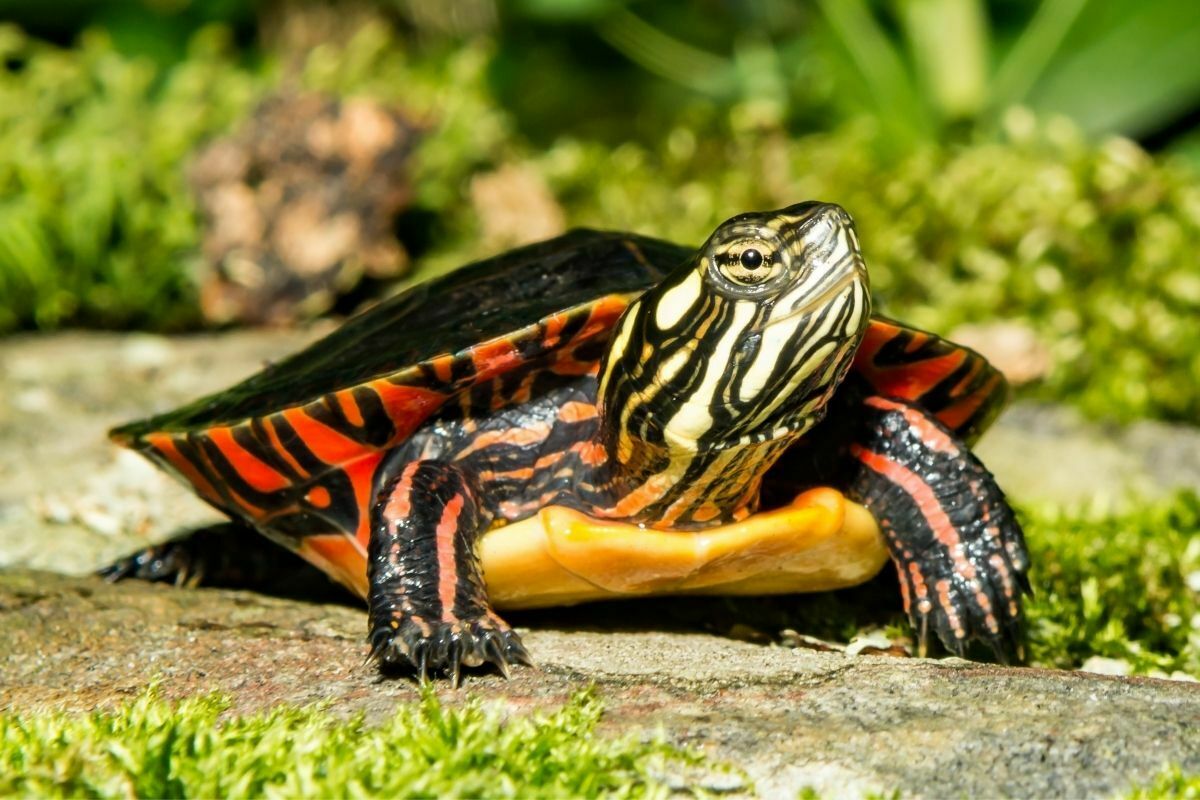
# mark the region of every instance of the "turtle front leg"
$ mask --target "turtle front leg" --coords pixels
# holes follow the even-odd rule
[[[1029,562],[1021,528],[993,477],[962,441],[932,415],[916,405],[880,396],[865,397],[860,411],[863,427],[849,453],[858,464],[847,493],[870,509],[878,521],[899,574],[906,610],[921,640],[922,650],[931,628],[947,648],[961,656],[969,639],[980,639],[991,647],[998,659],[1006,663],[1024,657],[1020,637],[1021,597],[1030,590],[1026,572]]]
[[[476,550],[477,538],[487,529],[493,516],[479,501],[479,490],[470,476],[456,465],[438,460],[409,461],[386,479],[371,513],[371,534],[368,552],[369,612],[369,641],[373,655],[386,667],[413,668],[424,679],[429,671],[445,672],[457,686],[461,667],[492,662],[507,676],[510,662],[532,663],[517,635],[490,607]]]

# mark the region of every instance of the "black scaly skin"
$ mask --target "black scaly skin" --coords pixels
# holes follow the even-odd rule
[[[373,526],[368,556],[369,599],[369,640],[372,654],[385,668],[414,667],[423,681],[430,669],[446,671],[457,686],[462,665],[474,666],[491,661],[507,676],[509,662],[532,663],[517,635],[490,608],[475,547],[477,538],[490,524],[493,515],[478,503],[479,489],[471,475],[452,463],[436,460],[405,461],[393,458],[383,464],[384,481],[372,514]],[[450,525],[454,548],[447,554],[439,554],[440,529]],[[450,604],[440,591],[448,575],[453,578]]]
[[[277,595],[301,597],[310,600],[343,601],[350,595],[318,569],[246,525],[235,523],[224,523],[194,530],[174,539],[151,546],[119,559],[96,573],[111,583],[128,578],[191,587],[200,586],[258,590]]]

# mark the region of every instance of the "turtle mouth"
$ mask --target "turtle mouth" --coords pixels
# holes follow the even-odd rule
[[[844,278],[830,285],[815,297],[809,298],[780,316],[771,316],[757,325],[747,330],[747,335],[757,335],[776,325],[792,321],[799,317],[808,316],[833,302],[834,298],[854,282],[856,278],[855,274],[851,273]]]

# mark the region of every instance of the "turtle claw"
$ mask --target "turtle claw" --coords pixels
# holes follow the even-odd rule
[[[111,584],[127,579],[172,583],[178,586],[194,586],[202,580],[204,575],[203,565],[194,553],[189,540],[183,539],[147,547],[120,559],[97,571],[97,575]]]
[[[371,650],[367,661],[376,660],[386,673],[396,670],[414,673],[423,684],[433,675],[445,675],[456,689],[461,683],[463,669],[490,663],[507,679],[511,677],[512,662],[532,665],[532,661],[516,633],[504,623],[492,617],[482,617],[469,621],[441,621],[431,622],[417,616],[408,616],[394,624],[377,625],[369,638]]]
[[[1021,622],[1023,589],[1028,582],[1021,565],[999,555],[1003,550],[990,550],[988,559],[976,555],[968,556],[975,573],[966,577],[947,551],[926,554],[917,564],[915,573],[921,575],[929,590],[915,598],[908,610],[910,619],[918,634],[921,656],[925,655],[931,634],[935,634],[946,650],[961,658],[967,656],[968,646],[973,640],[978,641],[993,654],[996,661],[1005,665],[1018,664],[1025,660]],[[1020,536],[1020,529],[1013,520],[1010,535]],[[911,565],[907,572],[915,574]]]

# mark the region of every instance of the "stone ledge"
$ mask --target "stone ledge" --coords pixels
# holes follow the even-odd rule
[[[494,674],[472,674],[463,690],[440,689],[450,703],[472,694],[499,703],[510,712],[555,707],[575,691],[594,684],[607,709],[604,725],[608,731],[664,732],[669,739],[745,769],[763,796],[791,796],[809,784],[830,797],[860,797],[864,791],[900,789],[915,796],[1017,796],[1062,797],[1111,795],[1148,780],[1167,762],[1200,772],[1200,684],[982,665],[952,659],[941,661],[833,654],[754,645],[699,633],[628,632],[573,629],[570,625],[522,631],[540,669],[517,668],[509,682]],[[25,710],[42,707],[88,710],[125,700],[156,679],[168,698],[219,690],[231,694],[238,712],[322,701],[338,713],[365,712],[372,721],[385,717],[397,702],[417,697],[412,681],[382,678],[363,662],[365,614],[355,606],[313,604],[231,590],[189,590],[13,570],[0,575],[0,706]]]

